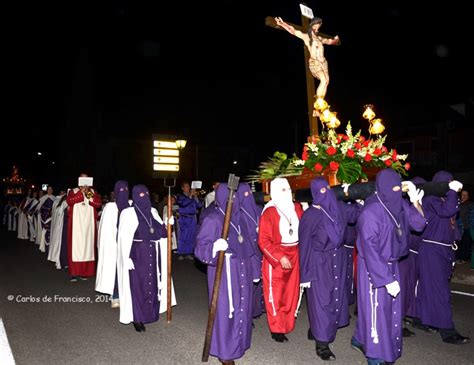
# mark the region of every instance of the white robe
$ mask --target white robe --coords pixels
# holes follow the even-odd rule
[[[95,245],[95,229],[96,225],[95,216],[95,208],[90,203],[89,199],[84,196],[84,201],[73,205],[72,212],[72,257],[72,262],[89,262],[95,260],[95,251],[94,253]],[[74,191],[76,194],[79,189],[75,187]]]
[[[39,216],[41,230],[39,248],[41,252],[46,252],[46,246],[50,246],[50,242],[46,241],[46,237],[47,229],[43,226],[45,225],[52,221],[52,209],[51,212],[51,216],[44,221],[43,220],[41,215],[41,211],[40,206],[38,213],[38,218]],[[41,204],[41,206],[45,203],[47,199],[51,199],[54,203],[56,199],[57,198],[53,195],[44,195],[45,198]],[[51,226],[50,228],[50,240],[51,242]]]
[[[19,211],[18,228],[18,233],[17,238],[20,239],[27,240],[28,238],[28,228],[29,230],[28,221],[28,215],[21,210]],[[33,198],[27,198],[25,202],[24,207],[28,205]]]
[[[177,248],[177,243],[176,230],[176,226],[174,226],[172,230],[172,234],[171,238],[172,242],[172,250],[176,250]],[[168,209],[166,205],[163,210],[163,218],[166,222],[168,215]],[[178,221],[175,216],[175,222],[177,222]]]
[[[19,210],[16,206],[12,206],[9,211],[8,220],[8,230],[11,231],[16,231],[17,229],[17,218]],[[13,210],[13,215],[11,214]]]
[[[39,201],[35,208],[35,212],[34,215],[36,219],[35,223],[36,223],[35,227],[36,231],[35,242],[38,245],[42,244],[41,243],[42,233],[41,214],[40,210],[42,206],[46,200],[50,196],[46,195],[43,195],[39,200]]]
[[[7,204],[4,209],[3,220],[3,225],[6,226],[7,226],[8,220],[8,213],[11,207],[11,205],[9,204]]]
[[[50,247],[48,255],[48,260],[56,263],[56,269],[61,269],[60,259],[60,255],[62,242],[62,238],[64,218],[64,214],[65,210],[68,206],[66,199],[59,206],[58,204],[63,197],[59,196],[53,205],[52,212],[51,232],[50,241]]]
[[[113,295],[117,265],[117,238],[118,230],[117,226],[118,216],[118,208],[116,202],[111,202],[106,204],[102,211],[101,217],[99,222],[98,235],[98,260],[95,289],[98,292]],[[129,205],[133,202],[130,200]]]
[[[33,198],[33,202],[31,206],[27,212],[31,212],[31,216],[29,213],[28,216],[28,225],[29,229],[30,239],[31,242],[35,242],[36,234],[36,230],[35,226],[36,220],[36,216],[35,212],[37,203],[38,205],[38,200]]]
[[[129,275],[128,271],[124,266],[124,262],[129,259],[134,236],[138,225],[138,219],[134,208],[130,207],[121,211],[118,236],[117,268],[118,272],[118,280],[120,304],[120,323],[127,324],[133,322],[133,309]],[[161,262],[161,274],[158,262],[157,263],[158,296],[160,301],[159,313],[165,313],[167,308],[167,239],[163,238],[156,242],[156,247],[157,253],[160,252]],[[150,209],[155,220],[162,224],[163,223],[155,208]],[[173,280],[172,282],[171,299],[172,306],[176,305],[176,301]]]

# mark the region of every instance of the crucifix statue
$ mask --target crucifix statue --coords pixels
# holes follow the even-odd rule
[[[269,17],[266,18],[266,25],[279,29],[283,29],[295,36],[303,40],[305,47],[305,60],[307,72],[306,73],[308,101],[308,113],[310,125],[310,132],[311,136],[318,136],[318,126],[317,121],[318,113],[313,107],[315,99],[320,98],[325,99],[327,89],[329,82],[328,63],[324,56],[324,45],[340,45],[340,40],[338,36],[332,37],[318,31],[322,23],[322,19],[317,17],[312,17],[312,10],[308,8],[312,18],[310,22],[307,17],[308,13],[303,12],[302,18],[303,26],[300,26],[283,21],[280,17],[273,18]],[[315,92],[314,82],[314,78],[319,79],[319,84]]]

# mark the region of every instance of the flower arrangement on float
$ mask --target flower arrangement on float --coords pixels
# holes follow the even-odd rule
[[[391,168],[407,177],[410,164],[406,161],[408,154],[398,154],[396,149],[390,149],[385,146],[386,136],[379,135],[384,129],[380,119],[374,119],[375,113],[367,113],[367,108],[373,108],[372,105],[367,105],[363,117],[369,120],[370,126],[369,130],[370,136],[375,135],[375,138],[367,138],[362,135],[360,130],[354,135],[349,121],[347,124],[345,133],[337,133],[335,129],[341,124],[334,113],[330,111],[328,105],[323,103],[319,111],[323,112],[320,116],[321,121],[326,123],[327,129],[318,136],[310,137],[308,142],[304,145],[301,158],[295,155],[290,158],[284,153],[276,152],[269,160],[261,164],[255,174],[249,177],[252,181],[272,179],[276,177],[284,177],[301,175],[304,170],[322,174],[334,174],[339,182],[351,184],[367,177],[363,170],[372,169]]]

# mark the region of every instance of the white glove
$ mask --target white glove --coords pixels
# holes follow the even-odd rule
[[[131,258],[127,258],[125,262],[124,263],[125,269],[128,270],[133,270],[135,269],[133,261]]]
[[[259,278],[257,279],[253,279],[253,283],[259,283],[261,279]]]
[[[363,199],[356,199],[355,201],[359,204],[363,206],[364,206],[365,202]]]
[[[385,286],[387,290],[387,291],[391,296],[395,298],[399,293],[400,291],[400,287],[398,281],[393,281],[393,282],[386,285]]]
[[[217,251],[226,251],[228,247],[228,244],[226,240],[222,238],[221,238],[217,240],[213,243],[212,257],[215,258]]]
[[[409,197],[411,203],[414,204],[418,201],[421,205],[421,200],[424,195],[424,191],[420,189],[417,189],[413,182],[409,181],[403,181],[402,184],[404,186],[404,190],[408,188],[407,193]]]
[[[408,194],[411,191],[416,191],[416,187],[414,183],[410,181],[403,181],[402,184],[402,190],[407,192]]]
[[[303,283],[300,283],[300,288],[310,288],[311,286],[311,282],[307,282]]]
[[[422,203],[422,199],[424,195],[424,190],[418,189],[414,190],[416,191],[408,191],[408,195],[412,204],[414,204],[417,202],[419,202],[420,206]]]
[[[171,216],[168,220],[167,216],[165,219],[165,226],[169,225],[167,224],[171,225],[175,225],[173,224],[175,223],[174,216]]]
[[[449,187],[450,189],[456,191],[454,192],[458,192],[463,188],[463,184],[460,182],[456,180],[452,180],[454,181],[449,182]]]
[[[348,196],[348,192],[349,186],[352,184],[344,183],[340,186],[343,188],[344,195],[347,196]]]

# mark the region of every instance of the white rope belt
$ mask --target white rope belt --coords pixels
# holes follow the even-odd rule
[[[417,251],[410,249],[409,250],[409,251],[415,254],[418,254],[418,251]]]
[[[229,311],[229,318],[233,318],[234,307],[233,306],[232,287],[231,278],[230,257],[233,254],[229,253],[225,253],[226,266],[227,286],[228,291]]]
[[[282,243],[279,245],[287,247],[290,246],[295,246],[299,244],[298,240],[297,242],[289,243]]]
[[[447,244],[442,242],[431,240],[426,239],[422,239],[422,241],[439,245],[452,248],[454,251],[458,250],[458,246],[457,246],[456,242],[454,242],[451,244]]]
[[[376,288],[374,293],[372,285],[373,284],[370,284],[369,295],[370,293],[371,311],[371,338],[373,338],[373,343],[378,345],[379,341],[377,329],[377,315],[378,299],[377,297],[378,293],[378,289]],[[374,300],[374,295],[375,293],[375,298]]]
[[[295,311],[294,316],[297,317],[301,303],[303,294],[305,288],[300,286],[299,293],[299,297],[297,306]]]
[[[269,265],[269,302],[271,303],[273,311],[273,316],[276,316],[277,313],[276,312],[274,302],[272,286],[272,267],[270,263]]]
[[[355,246],[351,246],[344,244],[344,247],[351,249],[355,248],[353,247]]]

